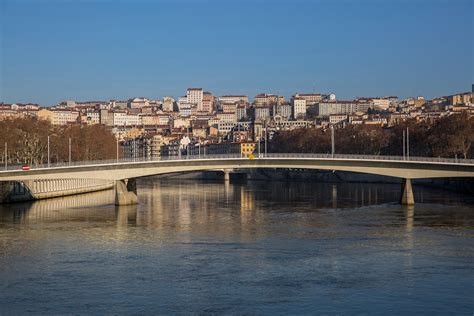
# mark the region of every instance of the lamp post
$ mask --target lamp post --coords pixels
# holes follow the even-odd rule
[[[403,155],[403,160],[407,159],[406,158],[406,145],[405,140],[406,136],[405,134],[405,130],[403,130],[403,142],[402,140],[403,146],[403,151],[402,149]]]
[[[406,140],[407,146],[407,150],[406,148],[407,156],[407,160],[411,159],[410,158],[410,152],[409,137],[409,129],[407,126],[406,136],[407,134],[407,142]]]
[[[50,166],[50,136],[48,136],[47,139],[47,165],[49,169]]]
[[[119,141],[117,137],[116,144],[116,161],[118,164],[119,158]]]
[[[268,138],[267,133],[267,123],[265,119],[265,143],[264,142],[265,148],[264,146],[265,150],[264,156],[266,157],[267,155],[267,136]]]
[[[72,159],[71,154],[71,139],[69,136],[69,164],[70,166],[72,161],[71,157]]]
[[[332,158],[334,158],[335,150],[335,144],[334,131],[334,127],[335,126],[331,125],[331,154]]]

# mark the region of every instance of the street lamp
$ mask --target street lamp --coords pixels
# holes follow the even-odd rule
[[[5,142],[5,159],[4,157],[5,161],[5,170],[9,169],[8,168],[8,164],[7,159],[8,159],[7,148],[7,142]]]
[[[72,162],[71,155],[71,139],[69,136],[69,165],[71,165],[71,160]]]
[[[334,131],[334,127],[335,126],[331,125],[331,152],[332,158],[334,158],[335,150],[335,144]]]
[[[49,169],[50,166],[50,136],[48,136],[47,139],[47,165]]]

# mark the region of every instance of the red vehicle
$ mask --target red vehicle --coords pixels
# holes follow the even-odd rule
[[[30,167],[28,165],[24,165],[20,168],[25,171],[31,170],[30,169]]]

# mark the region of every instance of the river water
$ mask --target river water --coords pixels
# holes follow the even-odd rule
[[[410,208],[397,205],[400,186],[384,184],[349,184],[266,182],[256,181],[243,184],[225,184],[220,182],[178,181],[148,179],[138,182],[139,206],[117,207],[113,206],[113,191],[107,191],[71,197],[0,206],[0,314],[113,314],[118,313],[159,314],[268,314],[375,313],[398,314],[405,313],[446,314],[450,313],[472,315],[474,308],[474,198],[415,186],[416,205]]]

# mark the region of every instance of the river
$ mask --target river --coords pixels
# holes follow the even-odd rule
[[[248,181],[240,184],[226,184],[222,182],[146,179],[138,182],[139,205],[116,207],[112,190],[25,204],[0,205],[0,314],[156,314],[308,314],[373,313],[398,314],[405,313],[446,314],[450,313],[472,315],[474,308],[474,197],[415,186],[415,207],[397,205],[401,187],[389,184],[346,184]]]

